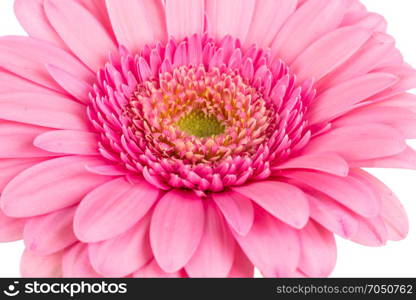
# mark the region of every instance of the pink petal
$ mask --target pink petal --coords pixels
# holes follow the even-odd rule
[[[94,271],[89,260],[88,253],[88,247],[84,244],[78,243],[70,248],[70,249],[65,251],[62,262],[63,277],[82,278],[97,278],[102,277]]]
[[[253,265],[238,245],[235,250],[234,258],[234,262],[229,274],[228,273],[228,277],[233,278],[252,278],[254,275],[254,267]]]
[[[92,90],[92,86],[86,82],[82,81],[76,76],[71,74],[66,71],[52,65],[47,65],[46,67],[49,73],[54,80],[67,92],[78,100],[83,103],[89,103],[89,99],[88,94]]]
[[[7,82],[7,84],[0,85],[0,94],[7,93],[19,92],[42,93],[46,93],[55,94],[55,91],[30,81],[4,70],[0,70],[0,82]]]
[[[39,255],[26,249],[22,256],[20,270],[22,277],[31,278],[58,278],[62,277],[62,257],[63,253],[59,252],[51,255]]]
[[[340,177],[323,173],[303,171],[288,171],[281,175],[294,179],[299,182],[325,194],[359,214],[365,217],[374,217],[378,215],[380,211],[380,199],[368,185],[357,177],[353,172],[347,177]]]
[[[217,193],[212,194],[212,197],[216,204],[218,206],[229,225],[240,235],[246,235],[250,230],[253,223],[254,215],[253,207],[252,203],[250,199],[230,190],[225,192]]]
[[[153,259],[150,263],[145,266],[137,271],[133,274],[133,277],[138,278],[183,278],[187,276],[183,270],[176,271],[178,272],[167,273],[161,269],[157,262]]]
[[[49,131],[36,137],[33,143],[35,146],[46,151],[55,153],[68,154],[91,155],[98,155],[98,136],[94,133],[81,131],[69,130],[59,130],[55,131]]]
[[[365,167],[370,168],[395,168],[412,169],[416,169],[416,151],[409,147],[405,147],[407,148],[403,151],[393,156],[379,158],[375,159],[356,161],[352,162],[350,165],[357,168]]]
[[[42,216],[29,219],[26,224],[24,231],[24,241],[27,250],[32,251],[40,255],[49,255],[64,249],[77,241],[72,229],[74,213],[75,213],[75,207],[71,207]]]
[[[233,187],[233,190],[251,199],[275,217],[296,228],[302,228],[307,223],[309,216],[309,206],[306,197],[302,191],[296,187],[286,183],[274,181],[263,181],[237,187]]]
[[[193,255],[199,244],[204,230],[204,209],[202,200],[193,193],[181,190],[172,190],[164,195],[155,208],[152,219],[150,230],[150,238],[151,244],[156,261],[165,272],[172,273],[177,271],[186,265]]]
[[[120,45],[124,45],[126,47],[133,53],[138,52],[145,44],[154,43],[154,41],[165,41],[167,37],[164,10],[161,0],[125,0],[121,1],[117,0],[106,0],[106,4],[116,37]]]
[[[167,25],[168,35],[174,37],[175,39],[180,40],[190,36],[194,34],[202,34],[204,29],[204,21],[205,15],[204,6],[204,0],[184,0],[180,1],[170,0],[166,0],[165,8],[166,12],[166,19]]]
[[[276,56],[283,60],[289,64],[305,49],[316,40],[320,37],[336,28],[341,23],[346,7],[346,1],[312,0],[314,1],[308,1],[300,7],[292,14],[284,25],[282,29],[278,34],[272,45],[272,49],[276,52]]]
[[[10,158],[41,157],[56,156],[56,154],[49,153],[34,146],[33,142],[36,137],[37,136],[46,132],[50,129],[29,125],[5,121],[0,121],[0,158]]]
[[[271,47],[270,46],[276,35],[279,31],[286,20],[296,9],[297,0],[258,0],[255,4],[255,8],[252,20],[246,40],[245,45],[248,46],[255,44],[263,48]]]
[[[331,153],[315,153],[313,154],[308,154],[295,157],[291,159],[276,167],[277,170],[292,169],[306,169],[315,170],[327,173],[344,177],[348,175],[349,169],[349,165],[343,158],[338,155]]]
[[[16,159],[0,159],[0,193],[8,182],[21,172],[26,169],[44,160],[41,158],[20,158]]]
[[[387,231],[387,235],[388,239],[396,241],[404,239],[407,235],[409,231],[409,223],[407,215],[405,210],[399,199],[397,197],[386,185],[376,178],[370,174],[364,171],[360,170],[355,170],[356,174],[367,181],[369,185],[373,186],[377,191],[380,196],[381,204],[381,208],[380,215],[386,227]]]
[[[77,236],[81,241],[88,242],[97,242],[112,238],[126,231],[139,221],[149,210],[159,197],[159,190],[155,188],[142,179],[133,184],[129,183],[125,178],[119,178],[108,182],[91,191],[81,202],[77,210],[74,221],[74,230]]]
[[[325,277],[329,276],[335,267],[337,254],[335,240],[333,234],[311,220],[299,233],[301,248],[302,248],[299,266],[300,270],[311,277]]]
[[[387,73],[371,73],[342,83],[328,90],[317,98],[314,103],[310,112],[310,122],[313,124],[333,119],[355,108],[358,103],[380,92],[397,83],[397,77]]]
[[[0,118],[11,121],[19,122],[46,127],[65,129],[86,130],[89,126],[86,117],[86,110],[84,106],[76,102],[71,99],[59,94],[54,95],[37,93],[9,93],[0,95]]]
[[[208,19],[208,33],[213,37],[217,39],[221,39],[228,35],[232,36],[233,38],[237,38],[244,43],[249,30],[255,7],[255,0],[229,0],[225,1],[221,0],[212,0],[210,1],[206,1],[206,11]],[[232,12],[232,16],[230,19],[230,12]]]
[[[284,277],[293,272],[296,268],[298,264],[300,256],[300,251],[299,238],[297,232],[293,229],[274,218],[263,211],[257,209],[255,220],[251,231],[244,237],[234,234],[236,239],[245,253],[254,265],[267,277]]]
[[[386,227],[381,217],[376,217],[369,219],[361,218],[359,225],[358,230],[355,235],[351,239],[352,241],[365,246],[374,247],[378,247],[382,246],[386,244],[388,235]]]
[[[0,210],[0,242],[9,242],[16,241],[22,239],[23,228],[24,228],[27,219],[23,219],[11,218],[7,216]]]
[[[44,11],[43,0],[34,0],[30,1],[24,0],[15,0],[14,4],[14,8],[16,16],[22,26],[28,34],[32,37],[47,41],[52,43],[57,46],[61,48],[65,48],[66,46],[52,27],[49,22]]]
[[[45,66],[51,64],[64,70],[76,76],[81,80],[87,82],[91,82],[94,78],[94,74],[88,69],[77,59],[72,55],[60,48],[56,47],[49,43],[32,38],[15,36],[0,37],[0,65],[11,72],[31,81],[58,91],[62,91],[62,89],[50,76]]]
[[[142,267],[151,260],[152,256],[149,239],[149,231],[150,217],[146,216],[138,223],[129,230],[122,234],[114,238],[98,243],[89,244],[89,255],[92,266],[97,272],[107,277],[123,277],[132,273]]]
[[[378,124],[366,123],[368,124],[357,126],[347,126],[334,129],[311,140],[304,150],[305,153],[312,153],[333,152],[338,154],[348,161],[363,160],[382,157],[395,155],[405,150],[406,144],[402,135],[396,130],[389,126]]]
[[[359,219],[355,214],[345,207],[340,204],[336,201],[328,197],[324,194],[312,193],[314,195],[307,195],[310,202],[311,214],[311,218],[330,231],[335,233],[344,238],[351,238],[358,230],[359,223]]]
[[[10,216],[19,217],[27,217],[40,215],[64,208],[72,205],[80,201],[84,195],[97,186],[110,179],[109,177],[90,174],[85,168],[85,164],[98,164],[102,160],[89,157],[75,157],[65,157],[53,159],[40,163],[22,172],[9,182],[3,191],[0,201],[3,211]]]
[[[235,248],[235,241],[219,211],[214,204],[210,201],[206,206],[204,233],[197,249],[191,259],[187,264],[185,268],[190,277],[227,277],[233,264]]]
[[[102,25],[109,33],[113,38],[113,29],[111,25],[109,17],[106,6],[104,2],[104,0],[74,0],[76,1],[83,5]]]
[[[46,15],[56,31],[72,51],[88,66],[96,72],[104,65],[107,60],[107,55],[112,52],[116,52],[116,47],[112,38],[100,22],[86,9],[75,1],[67,1],[45,0],[45,7]]]
[[[292,64],[291,66],[299,81],[302,82],[308,79],[313,78],[318,81],[341,65],[357,51],[370,37],[372,31],[356,27],[345,27],[334,31],[326,35],[314,43],[305,50],[302,53]],[[325,52],[325,56],[321,54]]]

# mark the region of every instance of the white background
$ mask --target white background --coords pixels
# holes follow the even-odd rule
[[[376,175],[390,187],[401,199],[408,213],[410,222],[410,233],[406,240],[399,242],[390,242],[387,246],[379,248],[367,248],[338,238],[338,262],[332,277],[416,277],[416,171],[396,170],[372,170],[371,172]],[[416,20],[415,16],[416,10],[416,0],[361,0],[370,10],[384,15],[389,23],[389,33],[395,37],[399,48],[408,62],[416,67]],[[8,244],[0,244],[0,277],[19,277],[19,261],[23,248],[22,241]],[[25,34],[15,18],[12,7],[14,0],[0,0],[0,35],[21,35]],[[416,141],[409,142],[416,148]]]

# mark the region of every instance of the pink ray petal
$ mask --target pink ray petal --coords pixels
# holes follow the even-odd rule
[[[45,215],[29,219],[25,225],[24,234],[24,240],[26,249],[40,255],[49,255],[57,252],[76,242],[77,240],[73,232],[73,219],[75,211],[75,207],[70,207]]]
[[[9,159],[0,159],[0,193],[8,182],[21,172],[26,169],[34,165],[43,161],[43,158],[13,158]]]
[[[35,146],[46,151],[55,153],[68,154],[91,155],[98,155],[98,138],[97,134],[89,132],[72,130],[57,130],[55,131],[49,131],[40,135],[36,137],[33,143]]]
[[[252,278],[254,275],[254,267],[253,265],[239,246],[236,246],[233,265],[228,276],[228,277],[233,278]]]
[[[86,9],[75,1],[67,1],[45,0],[45,9],[47,17],[60,36],[77,57],[93,70],[98,71],[105,63],[108,54],[116,51],[116,47],[112,38],[100,22]]]
[[[388,237],[387,229],[381,217],[374,217],[376,218],[367,219],[363,218],[360,220],[358,230],[354,236],[350,238],[353,242],[366,246],[373,247],[378,247],[383,246],[386,244]]]
[[[351,167],[359,168],[363,167],[370,168],[395,168],[412,169],[416,169],[416,151],[409,147],[406,147],[404,151],[392,156],[383,157],[374,159],[357,161],[350,163]]]
[[[307,199],[303,192],[296,187],[286,183],[274,181],[264,181],[231,188],[235,191],[251,199],[271,214],[282,221],[296,228],[302,228],[307,223],[309,216],[309,207]]]
[[[227,277],[233,264],[235,248],[235,241],[227,226],[225,221],[217,207],[211,201],[206,204],[205,213],[205,218],[204,233],[197,249],[191,259],[187,264],[185,268],[190,277]]]
[[[20,272],[22,276],[28,278],[58,278],[62,277],[62,260],[63,252],[59,252],[51,255],[39,255],[31,251],[25,250],[22,256],[20,267]]]
[[[200,242],[204,229],[204,209],[202,200],[193,193],[181,190],[173,190],[165,194],[156,206],[153,215],[150,230],[150,239],[153,252],[156,260],[160,266],[165,272],[172,273],[178,271],[187,264],[196,250]]]
[[[304,273],[312,277],[325,277],[329,276],[335,267],[337,255],[335,240],[333,234],[311,220],[299,233],[301,248],[302,248],[300,261],[299,264],[299,269]]]
[[[159,197],[160,192],[155,188],[142,179],[134,184],[129,183],[125,178],[117,178],[102,185],[91,191],[81,202],[77,209],[74,221],[74,230],[77,236],[81,241],[88,242],[97,242],[112,238],[124,232],[130,228],[142,218],[149,210]]]
[[[116,237],[102,242],[89,244],[89,255],[91,263],[96,272],[107,277],[123,277],[133,273],[150,261],[153,256],[150,246],[149,237],[149,232],[150,216],[148,215],[140,220],[137,224],[127,231]]]
[[[98,164],[102,161],[96,158],[77,156],[52,159],[40,163],[22,172],[9,182],[3,191],[0,200],[1,206],[4,212],[9,215],[15,217],[26,217],[40,215],[70,206],[80,201],[84,195],[96,187],[111,179],[110,177],[91,174],[85,169],[85,165],[90,164]]]
[[[22,237],[23,229],[27,220],[23,219],[11,218],[7,216],[0,210],[0,242],[9,242],[16,241],[22,239]]]
[[[293,272],[296,268],[298,264],[300,256],[300,249],[298,233],[293,229],[274,218],[263,211],[257,209],[255,220],[252,229],[247,235],[243,237],[236,234],[234,235],[243,250],[253,264],[267,277],[284,277]]]
[[[145,266],[141,268],[133,274],[134,279],[135,278],[182,278],[187,277],[183,269],[175,272],[169,273],[167,273],[161,269],[155,259],[152,260],[152,261]]]
[[[215,193],[211,195],[216,204],[219,208],[230,226],[239,234],[244,236],[249,232],[253,223],[254,217],[254,212],[252,203],[250,199],[230,190],[219,193]]]
[[[89,260],[88,254],[88,250],[87,245],[79,243],[70,248],[70,249],[65,251],[62,261],[62,271],[64,277],[81,278],[98,278],[103,277],[96,273],[93,269]]]

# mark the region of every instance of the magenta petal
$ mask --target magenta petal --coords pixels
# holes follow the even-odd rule
[[[302,250],[299,265],[300,270],[311,277],[326,277],[330,275],[335,266],[337,254],[335,240],[333,234],[311,220],[299,233],[300,241]]]
[[[25,250],[22,256],[20,270],[22,277],[31,278],[58,278],[62,277],[62,260],[63,252],[59,252],[51,255],[39,255],[31,251]]]
[[[247,235],[243,237],[236,234],[234,235],[243,250],[253,264],[267,277],[283,277],[287,276],[296,270],[300,256],[300,247],[298,234],[296,230],[279,221],[261,210],[257,210],[255,220],[252,229]]]
[[[213,199],[221,211],[224,217],[230,226],[239,234],[244,236],[249,232],[253,223],[254,217],[254,212],[252,203],[250,199],[244,196],[230,190],[219,193],[212,194]]]
[[[57,252],[76,242],[77,240],[73,232],[73,219],[75,211],[75,207],[71,207],[42,216],[29,219],[25,225],[24,234],[24,240],[26,249],[40,255],[49,255]]]
[[[228,277],[233,278],[252,278],[254,275],[254,267],[253,265],[238,245],[235,250],[234,259],[233,265],[228,276]]]
[[[94,188],[109,180],[109,177],[92,174],[85,169],[85,165],[100,163],[100,159],[78,156],[80,157],[65,157],[53,159],[40,163],[22,172],[9,182],[2,194],[0,200],[1,206],[4,212],[8,215],[16,217],[27,217],[40,215],[70,206],[80,201],[84,195]]]
[[[106,277],[123,277],[132,273],[142,267],[151,260],[152,256],[149,239],[149,231],[150,217],[148,215],[140,220],[137,224],[127,231],[116,237],[102,242],[89,244],[89,255],[91,263],[96,272]]]
[[[149,210],[159,197],[159,191],[142,179],[134,184],[129,183],[125,178],[119,178],[108,182],[91,191],[81,202],[77,209],[74,221],[74,229],[77,236],[81,241],[88,242],[97,242],[112,238],[126,231],[139,221]]]
[[[212,202],[206,203],[204,232],[198,247],[191,259],[187,264],[185,268],[190,277],[226,277],[230,271],[233,264],[234,259],[235,241],[224,219],[218,209]]]
[[[156,206],[153,215],[150,230],[150,239],[153,252],[156,260],[160,266],[165,272],[172,273],[178,271],[187,264],[196,250],[201,240],[204,229],[204,209],[202,199],[196,196],[193,192],[189,192],[181,190],[173,190],[168,192],[161,199]]]
[[[309,216],[309,206],[305,194],[298,188],[286,183],[274,181],[264,181],[233,188],[233,190],[251,199],[275,217],[296,228],[302,228],[307,223]]]

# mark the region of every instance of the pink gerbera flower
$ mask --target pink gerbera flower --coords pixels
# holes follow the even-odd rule
[[[30,37],[0,37],[0,188],[1,194],[0,237],[2,241],[24,240],[26,247],[21,266],[22,276],[109,277],[121,276],[149,277],[251,277],[255,266],[266,276],[328,276],[337,261],[334,234],[364,245],[379,246],[405,237],[408,229],[406,215],[399,201],[385,185],[360,168],[365,167],[416,168],[416,154],[405,143],[406,138],[416,138],[415,96],[405,92],[416,86],[416,72],[404,62],[391,37],[385,33],[386,25],[383,17],[369,12],[356,0],[46,0],[16,0],[16,15]]]

